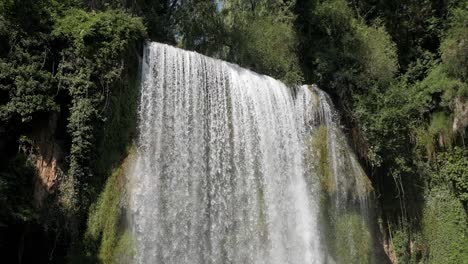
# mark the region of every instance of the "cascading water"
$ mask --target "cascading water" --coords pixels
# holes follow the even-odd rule
[[[130,210],[135,250],[134,263],[207,264],[213,263],[298,264],[335,262],[323,227],[323,178],[318,167],[323,166],[310,160],[332,160],[326,165],[334,179],[334,190],[329,192],[338,209],[341,201],[348,201],[347,192],[358,187],[343,170],[347,165],[362,173],[355,159],[346,147],[340,147],[338,129],[333,119],[331,107],[323,92],[313,87],[303,86],[297,88],[293,96],[290,89],[282,83],[267,76],[260,75],[232,64],[158,43],[148,43],[145,48],[142,71],[142,83],[139,116],[139,135],[136,159],[130,177]],[[327,126],[325,142],[326,157],[315,151],[318,132],[322,126]],[[359,201],[364,200],[365,195],[359,195]]]

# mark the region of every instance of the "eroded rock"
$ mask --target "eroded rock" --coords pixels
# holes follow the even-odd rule
[[[31,134],[32,154],[33,163],[37,173],[34,182],[34,202],[37,208],[43,207],[44,202],[48,195],[54,192],[57,188],[58,184],[64,173],[61,166],[63,163],[64,153],[63,149],[55,137],[58,119],[57,114],[51,114],[49,117],[48,122],[35,126]]]

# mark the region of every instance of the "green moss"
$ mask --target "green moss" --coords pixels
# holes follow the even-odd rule
[[[361,215],[358,211],[354,211],[350,208],[346,212],[335,206],[336,192],[336,180],[332,170],[328,144],[328,127],[322,124],[311,137],[309,141],[309,152],[308,161],[311,165],[311,176],[315,175],[319,177],[321,187],[323,191],[320,200],[322,235],[327,248],[328,252],[337,263],[367,263],[370,261],[372,240],[365,217]],[[349,176],[350,185],[349,187],[354,197],[367,197],[372,188],[370,182],[365,174],[362,170],[352,154],[343,135],[339,133],[337,135],[337,142],[338,151],[342,152],[341,155],[346,157],[344,166],[340,167],[343,174]]]
[[[446,113],[442,112],[437,112],[432,115],[432,117],[431,122],[428,131],[429,129],[430,135],[431,134],[438,137],[439,138],[438,142],[441,147],[450,148],[452,145],[453,138],[452,127],[452,122],[450,118]]]
[[[130,158],[128,158],[125,162],[113,172],[107,181],[104,190],[100,195],[96,203],[91,206],[87,226],[87,230],[85,234],[85,239],[89,245],[94,245],[97,249],[97,257],[101,263],[115,263],[116,259],[119,259],[124,256],[131,257],[133,249],[130,235],[125,224],[123,212],[125,205],[125,170]],[[88,254],[92,255],[95,249],[90,248]]]
[[[340,131],[338,131],[337,136],[337,141],[340,152],[344,162],[342,166],[340,166],[340,175],[346,175],[347,179],[345,180],[349,181],[349,192],[351,193],[354,200],[358,199],[362,201],[366,200],[373,189],[371,182],[359,163],[355,155],[352,151],[348,144],[347,140],[344,134]]]
[[[455,136],[452,130],[452,121],[449,115],[445,112],[437,112],[432,115],[431,120],[429,125],[426,130],[426,128],[416,127],[414,131],[417,146],[423,149],[425,149],[427,157],[430,161],[434,161],[436,158],[438,150],[445,149],[451,149],[454,141],[455,140]]]
[[[321,213],[326,216],[322,220],[322,231],[329,255],[338,263],[370,263],[372,252],[372,239],[368,225],[363,216],[356,212],[350,212],[342,214],[338,214],[332,210],[325,209],[326,212]]]
[[[320,183],[323,190],[330,194],[334,193],[336,190],[336,183],[335,178],[331,169],[328,150],[328,127],[322,124],[311,138],[310,143],[310,152],[312,152],[309,158],[309,160],[313,165],[314,174],[317,174],[320,180]]]
[[[335,230],[336,220],[336,208],[337,207],[333,206],[331,197],[327,194],[322,194],[320,198],[320,226],[322,227],[321,231],[323,240],[326,246],[328,252],[331,256],[335,257],[337,248],[336,247],[336,234]]]
[[[434,136],[428,130],[420,128],[416,128],[414,132],[416,139],[417,146],[422,148],[424,149],[426,153],[425,153],[429,160],[435,160],[436,156],[436,142]]]
[[[336,243],[337,263],[370,263],[371,247],[371,237],[367,225],[362,216],[356,213],[348,213],[337,218],[336,229],[337,234],[336,239]]]
[[[363,199],[367,199],[372,192],[373,190],[372,184],[368,177],[364,171],[360,166],[355,157],[350,157],[350,159],[355,159],[353,160],[352,161],[352,171],[354,175],[355,185],[352,191],[353,191],[354,197],[363,200]],[[349,155],[354,155],[350,153]]]
[[[439,264],[448,263],[454,264],[463,263],[468,259],[468,225],[466,213],[461,203],[453,194],[449,189],[440,187],[432,190],[428,193],[425,207],[423,211],[423,219],[422,224],[423,232],[423,236],[429,249],[428,254],[426,259],[427,263],[435,263]]]
[[[308,159],[311,169],[311,175],[317,175],[320,180],[320,184],[322,188],[329,196],[336,192],[336,178],[332,170],[328,143],[329,139],[328,138],[329,128],[322,124],[311,137],[309,141],[309,151]],[[344,136],[341,132],[337,131],[337,143],[338,150],[343,158],[344,165],[339,168],[341,175],[349,175],[347,180],[351,182],[349,189],[355,198],[366,198],[372,190],[372,185],[365,173],[360,166],[356,158],[350,149]]]
[[[114,258],[115,262],[120,263],[131,263],[132,258],[135,252],[132,235],[130,231],[126,230],[123,234],[121,234],[114,250]]]

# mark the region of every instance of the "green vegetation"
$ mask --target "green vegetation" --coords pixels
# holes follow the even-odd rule
[[[345,129],[376,195],[376,205],[384,242],[391,246],[399,263],[459,263],[468,258],[466,250],[468,199],[467,109],[468,105],[468,4],[466,0],[424,1],[323,0],[267,1],[225,0],[220,3],[210,0],[187,1],[53,0],[0,0],[0,194],[0,246],[7,262],[63,263],[69,260],[112,263],[117,258],[125,261],[132,243],[121,216],[124,198],[119,193],[122,165],[136,132],[139,57],[144,38],[167,43],[233,62],[292,84],[315,83],[328,92],[340,112]],[[64,157],[59,166],[65,173],[42,207],[35,204],[34,150],[37,144],[31,135],[43,124],[50,124],[53,141],[63,149]],[[321,127],[310,143],[319,155],[317,166],[324,188],[331,192],[336,188],[327,157],[326,128]],[[326,230],[357,230],[352,239],[366,240],[367,232],[351,212],[337,218],[334,212],[324,212],[324,223],[332,225]],[[368,262],[367,254],[357,255],[347,250],[333,253],[337,259],[351,259],[355,262]],[[362,242],[356,250],[367,252],[370,245]],[[331,196],[324,196],[322,202],[329,205]],[[350,237],[341,237],[339,241],[348,244]],[[368,180],[357,184],[368,185]]]
[[[125,225],[125,217],[123,209],[126,207],[125,186],[126,181],[125,176],[129,160],[131,160],[131,154],[128,159],[118,168],[112,174],[108,179],[103,190],[98,199],[91,207],[87,222],[87,229],[85,234],[86,246],[90,247],[93,245],[98,247],[98,259],[103,263],[113,263],[117,260],[121,260],[131,257],[133,252],[132,239]],[[96,250],[91,248],[91,255]]]
[[[339,263],[369,263],[371,254],[371,240],[370,233],[364,220],[361,215],[353,213],[339,216],[337,223],[337,235],[336,240],[337,262]]]
[[[33,260],[35,255],[47,257],[49,251],[54,252],[57,244],[67,243],[70,249],[58,249],[59,261],[67,255],[74,256],[82,247],[83,225],[86,221],[88,208],[96,199],[112,170],[118,166],[125,156],[136,129],[136,104],[138,96],[138,58],[146,32],[142,19],[132,15],[122,8],[99,10],[90,10],[80,1],[43,1],[2,1],[0,7],[0,40],[2,44],[0,54],[0,110],[2,141],[0,145],[7,162],[0,167],[2,188],[6,194],[4,201],[5,227],[12,231],[8,234],[19,240],[18,244],[11,243],[12,249],[5,258],[13,263],[20,262],[22,257],[31,255],[31,260],[27,257],[26,262]],[[66,164],[59,164],[66,173],[55,192],[49,195],[46,206],[37,206],[36,195],[34,168],[29,165],[36,142],[22,140],[30,135],[40,123],[47,122],[51,113],[58,113],[58,120],[51,126],[56,127],[53,138],[66,152]],[[44,248],[23,246],[21,238],[30,233],[38,232],[38,239],[44,236]],[[124,246],[127,235],[122,235],[111,247]],[[13,171],[9,162],[21,159],[25,161]],[[109,235],[104,235],[102,243],[104,249]],[[16,173],[21,181],[9,179]],[[17,191],[20,185],[31,186]],[[24,203],[15,202],[20,196]],[[102,256],[99,250],[100,258],[104,260],[108,256]],[[97,250],[87,255],[99,254]],[[21,168],[31,167],[29,172]],[[17,208],[9,209],[15,203]]]
[[[300,84],[303,80],[297,52],[298,46],[297,36],[293,24],[295,16],[293,12],[294,1],[252,1],[234,0],[222,1],[222,9],[218,11],[214,1],[204,0],[206,1],[189,1],[186,6],[182,6],[180,11],[181,19],[176,22],[180,35],[179,46],[186,49],[195,50],[204,54],[233,62],[256,71],[282,80],[289,84]]]
[[[461,109],[466,106],[466,55],[468,6],[466,1],[450,1],[443,4],[436,1],[424,1],[424,5],[402,1],[381,2],[365,1],[298,1],[296,7],[297,16],[296,25],[299,34],[301,61],[306,83],[317,83],[331,94],[340,110],[358,155],[365,167],[377,195],[384,238],[393,248],[400,263],[450,263],[466,259],[465,253],[454,249],[465,244],[466,233],[463,221],[458,220],[437,226],[442,217],[430,217],[428,213],[432,207],[433,188],[444,188],[446,201],[457,205],[457,214],[445,212],[451,220],[467,218],[466,187],[466,116]],[[438,247],[430,241],[437,234],[446,234],[446,239],[455,242],[449,246],[455,250],[448,254],[453,258],[432,258],[431,248]],[[438,230],[428,235],[426,226],[432,222]]]
[[[332,196],[336,191],[336,180],[334,175],[331,170],[331,165],[329,160],[328,141],[328,129],[326,125],[321,125],[317,130],[315,134],[311,136],[311,140],[309,148],[309,151],[313,152],[308,160],[315,167],[313,171],[312,175],[318,175],[322,189]]]
[[[80,186],[79,181],[84,177],[89,177],[93,174],[89,167],[89,163],[93,149],[95,128],[101,118],[106,116],[101,114],[106,110],[112,87],[121,76],[126,63],[123,59],[125,54],[135,42],[141,39],[144,35],[144,29],[141,19],[131,17],[121,11],[94,12],[90,13],[77,9],[66,10],[64,17],[57,20],[52,35],[60,41],[67,42],[69,46],[61,51],[62,60],[58,69],[57,77],[59,85],[58,89],[68,90],[71,98],[70,115],[68,119],[68,129],[71,137],[70,160],[66,184],[69,188],[64,190],[68,192],[80,192],[73,187]],[[72,210],[76,210],[78,200],[66,199],[64,206]],[[74,183],[68,185],[67,180]],[[78,195],[76,199],[84,199]]]
[[[318,177],[322,191],[320,196],[321,222],[321,231],[323,235],[327,250],[331,257],[338,263],[369,263],[372,256],[372,240],[368,221],[368,217],[366,209],[362,210],[356,202],[366,200],[369,198],[372,188],[368,179],[364,172],[353,167],[346,140],[337,131],[338,151],[347,152],[338,155],[345,158],[343,166],[338,167],[344,171],[338,172],[344,175],[348,175],[348,191],[352,196],[342,199],[337,191],[336,175],[333,173],[332,168],[329,146],[329,129],[334,129],[322,124],[310,138],[307,161],[310,167],[310,175],[313,177]]]
[[[436,233],[440,232],[446,235],[445,239],[456,242],[446,246],[456,248],[464,244],[463,237],[467,236],[462,223],[457,220],[451,224],[448,220],[442,220],[442,216],[428,213],[432,211],[434,195],[444,196],[444,200],[450,203],[459,204],[459,214],[455,215],[449,210],[442,213],[452,219],[466,218],[466,203],[458,193],[463,193],[467,179],[462,175],[466,174],[466,153],[464,144],[466,127],[455,130],[453,125],[457,98],[465,97],[466,80],[462,72],[455,72],[452,67],[458,62],[448,60],[448,54],[463,49],[466,30],[466,9],[453,7],[448,13],[447,33],[440,33],[440,50],[437,45],[429,47],[422,45],[417,47],[421,54],[401,69],[401,73],[389,82],[368,88],[363,92],[354,90],[351,94],[354,100],[344,99],[354,112],[355,124],[349,125],[359,127],[358,141],[368,143],[368,148],[358,154],[370,163],[369,169],[372,175],[378,175],[373,181],[380,198],[380,205],[384,211],[383,221],[388,223],[387,238],[393,240],[398,261],[402,263],[456,263],[466,258],[466,253],[449,253],[443,258],[435,258]],[[400,63],[413,55],[405,54],[399,49]],[[433,193],[433,188],[447,190],[442,194]],[[466,69],[466,61],[455,66],[459,69]],[[427,227],[433,224],[436,231],[432,231],[428,236]],[[458,43],[456,47],[445,44],[452,41]],[[436,225],[440,221],[445,221],[447,225]],[[452,228],[458,228],[459,232],[451,232]],[[464,13],[464,19],[460,19],[460,13]],[[443,32],[442,23],[438,27]],[[451,172],[447,171],[446,167],[451,167]],[[454,51],[447,51],[449,46]],[[464,56],[458,55],[462,61]],[[449,260],[448,255],[454,257]]]
[[[0,226],[7,226],[17,221],[22,223],[32,221],[34,221],[38,216],[33,207],[32,201],[29,194],[30,194],[33,187],[31,179],[34,173],[33,166],[24,154],[20,154],[12,159],[2,161],[2,166],[5,166],[6,170],[2,171],[0,182],[0,191],[2,195],[0,198],[0,205],[2,209],[0,213]]]
[[[298,1],[297,6],[298,12],[297,27],[301,36],[301,47],[300,51],[306,82],[318,83],[322,87],[326,87],[343,97],[350,96],[351,91],[365,90],[370,87],[388,83],[398,70],[396,49],[384,27],[379,21],[373,21],[372,25],[367,25],[363,19],[355,16],[351,8],[345,0],[317,1]]]
[[[450,190],[442,186],[431,189],[428,193],[426,199],[426,205],[423,212],[422,234],[424,243],[423,245],[427,247],[427,252],[423,252],[425,259],[428,263],[463,263],[468,258],[468,250],[466,246],[468,242],[468,223],[464,209],[460,201],[459,202]]]

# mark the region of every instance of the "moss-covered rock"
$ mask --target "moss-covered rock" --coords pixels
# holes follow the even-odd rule
[[[127,263],[122,261],[126,259],[130,260],[134,251],[132,246],[133,242],[127,224],[125,210],[127,207],[128,198],[125,190],[126,172],[132,159],[131,153],[122,164],[121,166],[116,169],[108,179],[104,189],[96,202],[91,206],[89,214],[85,236],[86,245],[90,246],[87,253],[91,258],[96,250],[98,260],[102,263]]]
[[[371,249],[371,245],[372,245],[370,232],[364,219],[362,216],[356,213],[349,213],[338,217],[336,225],[336,245],[337,263],[370,263]]]
[[[336,182],[335,177],[331,169],[330,162],[328,144],[328,129],[326,125],[321,125],[311,137],[309,141],[309,161],[312,165],[311,167],[313,171],[312,175],[318,175],[322,189],[329,194],[333,194],[336,190]]]

